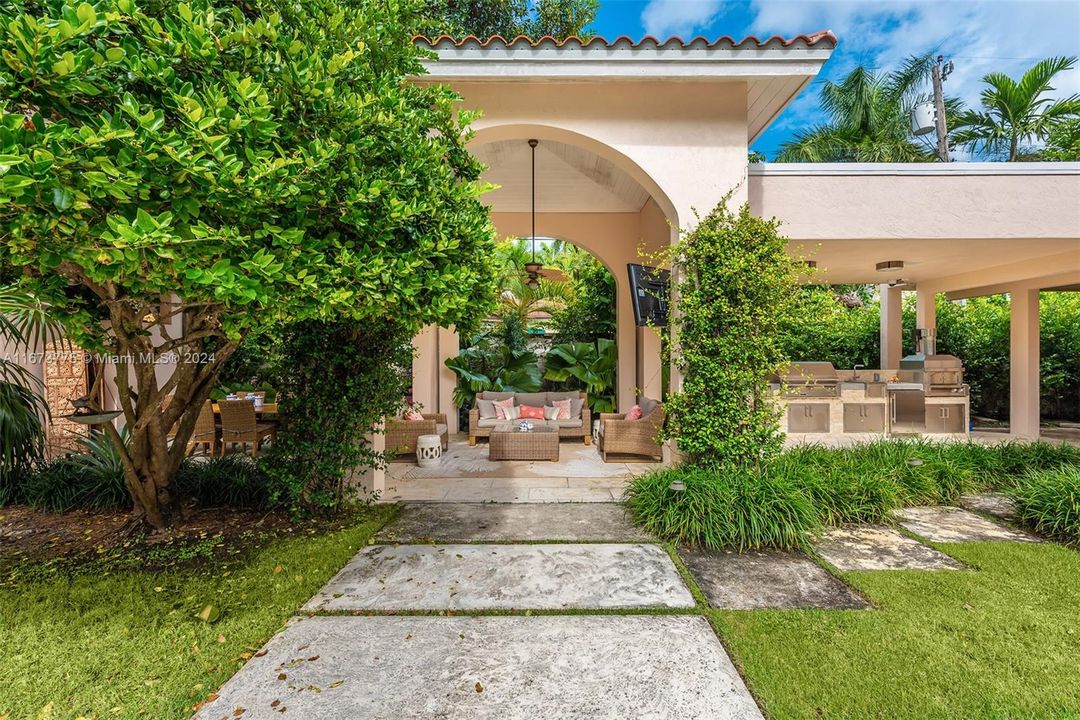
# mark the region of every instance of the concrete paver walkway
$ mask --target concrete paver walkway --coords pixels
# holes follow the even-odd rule
[[[969,511],[953,507],[941,506],[939,507],[912,507],[899,510],[894,513],[904,528],[933,542],[944,543],[990,541],[1041,542],[1037,537],[1001,525]]]
[[[570,504],[418,503],[405,506],[397,521],[386,527],[377,537],[378,542],[386,543],[429,542],[436,538],[441,542],[486,542],[513,539],[520,542],[549,541],[603,542],[622,541],[635,542],[649,539],[646,533],[631,521],[622,505],[612,503],[587,505]]]
[[[304,607],[309,611],[375,610],[386,611],[522,609],[561,609],[692,608],[695,602],[667,553],[657,545],[635,544],[470,544],[466,545],[426,545],[372,546],[362,551]]]
[[[805,555],[780,551],[756,551],[743,553],[694,550],[680,548],[679,554],[686,563],[695,580],[713,607],[731,609],[793,608],[860,609],[868,606],[853,590]]]
[[[315,617],[298,621],[268,643],[265,654],[252,659],[195,718],[199,720],[264,720],[286,718],[309,720],[379,719],[502,720],[625,720],[629,719],[758,720],[763,717],[706,620],[697,616],[518,616],[502,617]]]
[[[913,569],[920,570],[954,570],[965,569],[962,564],[946,555],[915,540],[890,527],[874,525],[836,527],[826,531],[815,545],[816,550],[826,560],[840,571]]]

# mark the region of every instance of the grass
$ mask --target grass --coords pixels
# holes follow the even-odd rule
[[[871,599],[876,608],[865,611],[705,611],[771,720],[802,718],[977,719],[1080,718],[1080,613],[1080,554],[1054,544],[972,543],[938,547],[978,570],[974,571],[887,571],[842,573],[843,578]]]
[[[359,512],[355,522],[331,531],[311,527],[289,537],[282,537],[233,558],[206,560],[162,572],[91,566],[76,572],[25,573],[26,580],[15,587],[0,588],[0,617],[6,618],[0,636],[0,657],[4,658],[4,682],[0,684],[0,718],[152,718],[156,720],[190,717],[194,707],[228,678],[312,596],[396,511],[395,507],[377,506]],[[212,624],[196,617],[208,605],[221,614]]]
[[[800,447],[784,453],[763,470],[666,468],[634,478],[627,490],[627,506],[636,522],[661,539],[718,549],[748,549],[766,546],[788,548],[805,545],[812,533],[824,527],[849,522],[882,522],[898,507],[954,503],[964,493],[992,488],[1013,495],[1023,506],[1022,489],[1032,496],[1032,511],[1020,514],[1036,528],[1080,541],[1080,448],[1046,443],[1004,443],[993,447],[971,443],[935,443],[917,440],[888,440],[848,448]],[[673,481],[682,481],[685,491],[671,490]]]

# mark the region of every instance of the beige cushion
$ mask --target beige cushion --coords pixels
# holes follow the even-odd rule
[[[547,404],[551,404],[555,400],[575,399],[579,398],[579,393],[576,391],[563,391],[561,392],[550,392],[546,393],[547,397]]]
[[[496,417],[493,401],[488,399],[483,399],[477,398],[477,405],[479,412],[479,417],[483,419],[492,419]]]
[[[488,400],[502,400],[514,397],[515,393],[510,392],[483,391],[477,395],[480,398]]]
[[[582,414],[582,410],[584,405],[584,401],[581,397],[571,398],[571,405],[570,410],[571,418],[575,418],[580,422]]]
[[[642,413],[642,416],[647,416],[656,408],[659,403],[658,401],[647,397],[640,398],[638,403]]]
[[[505,422],[494,418],[482,418],[477,421],[477,426],[483,428],[489,428],[493,427],[500,422]]]
[[[448,432],[448,424],[438,423],[436,425],[436,434],[441,436]]]
[[[516,395],[516,405],[528,405],[534,407],[542,407],[546,404],[546,399],[547,393],[520,393]]]
[[[549,405],[544,407],[545,420],[554,420],[557,416],[558,412],[558,408]]]
[[[549,424],[554,423],[556,426],[561,428],[582,427],[582,417],[576,417],[578,418],[567,420],[563,420],[549,421]]]

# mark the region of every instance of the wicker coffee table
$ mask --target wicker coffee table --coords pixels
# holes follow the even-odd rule
[[[558,428],[538,421],[534,423],[532,430],[521,432],[519,422],[498,423],[492,430],[489,441],[489,460],[542,460],[559,461],[559,437]]]

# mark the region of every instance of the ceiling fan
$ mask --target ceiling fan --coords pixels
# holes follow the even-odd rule
[[[539,141],[535,139],[529,139],[528,143],[531,149],[531,234],[530,238],[531,250],[531,260],[525,263],[524,267],[528,285],[533,288],[537,286],[541,277],[549,280],[562,281],[567,279],[565,274],[555,269],[545,269],[542,263],[537,261],[536,248],[536,151]]]

